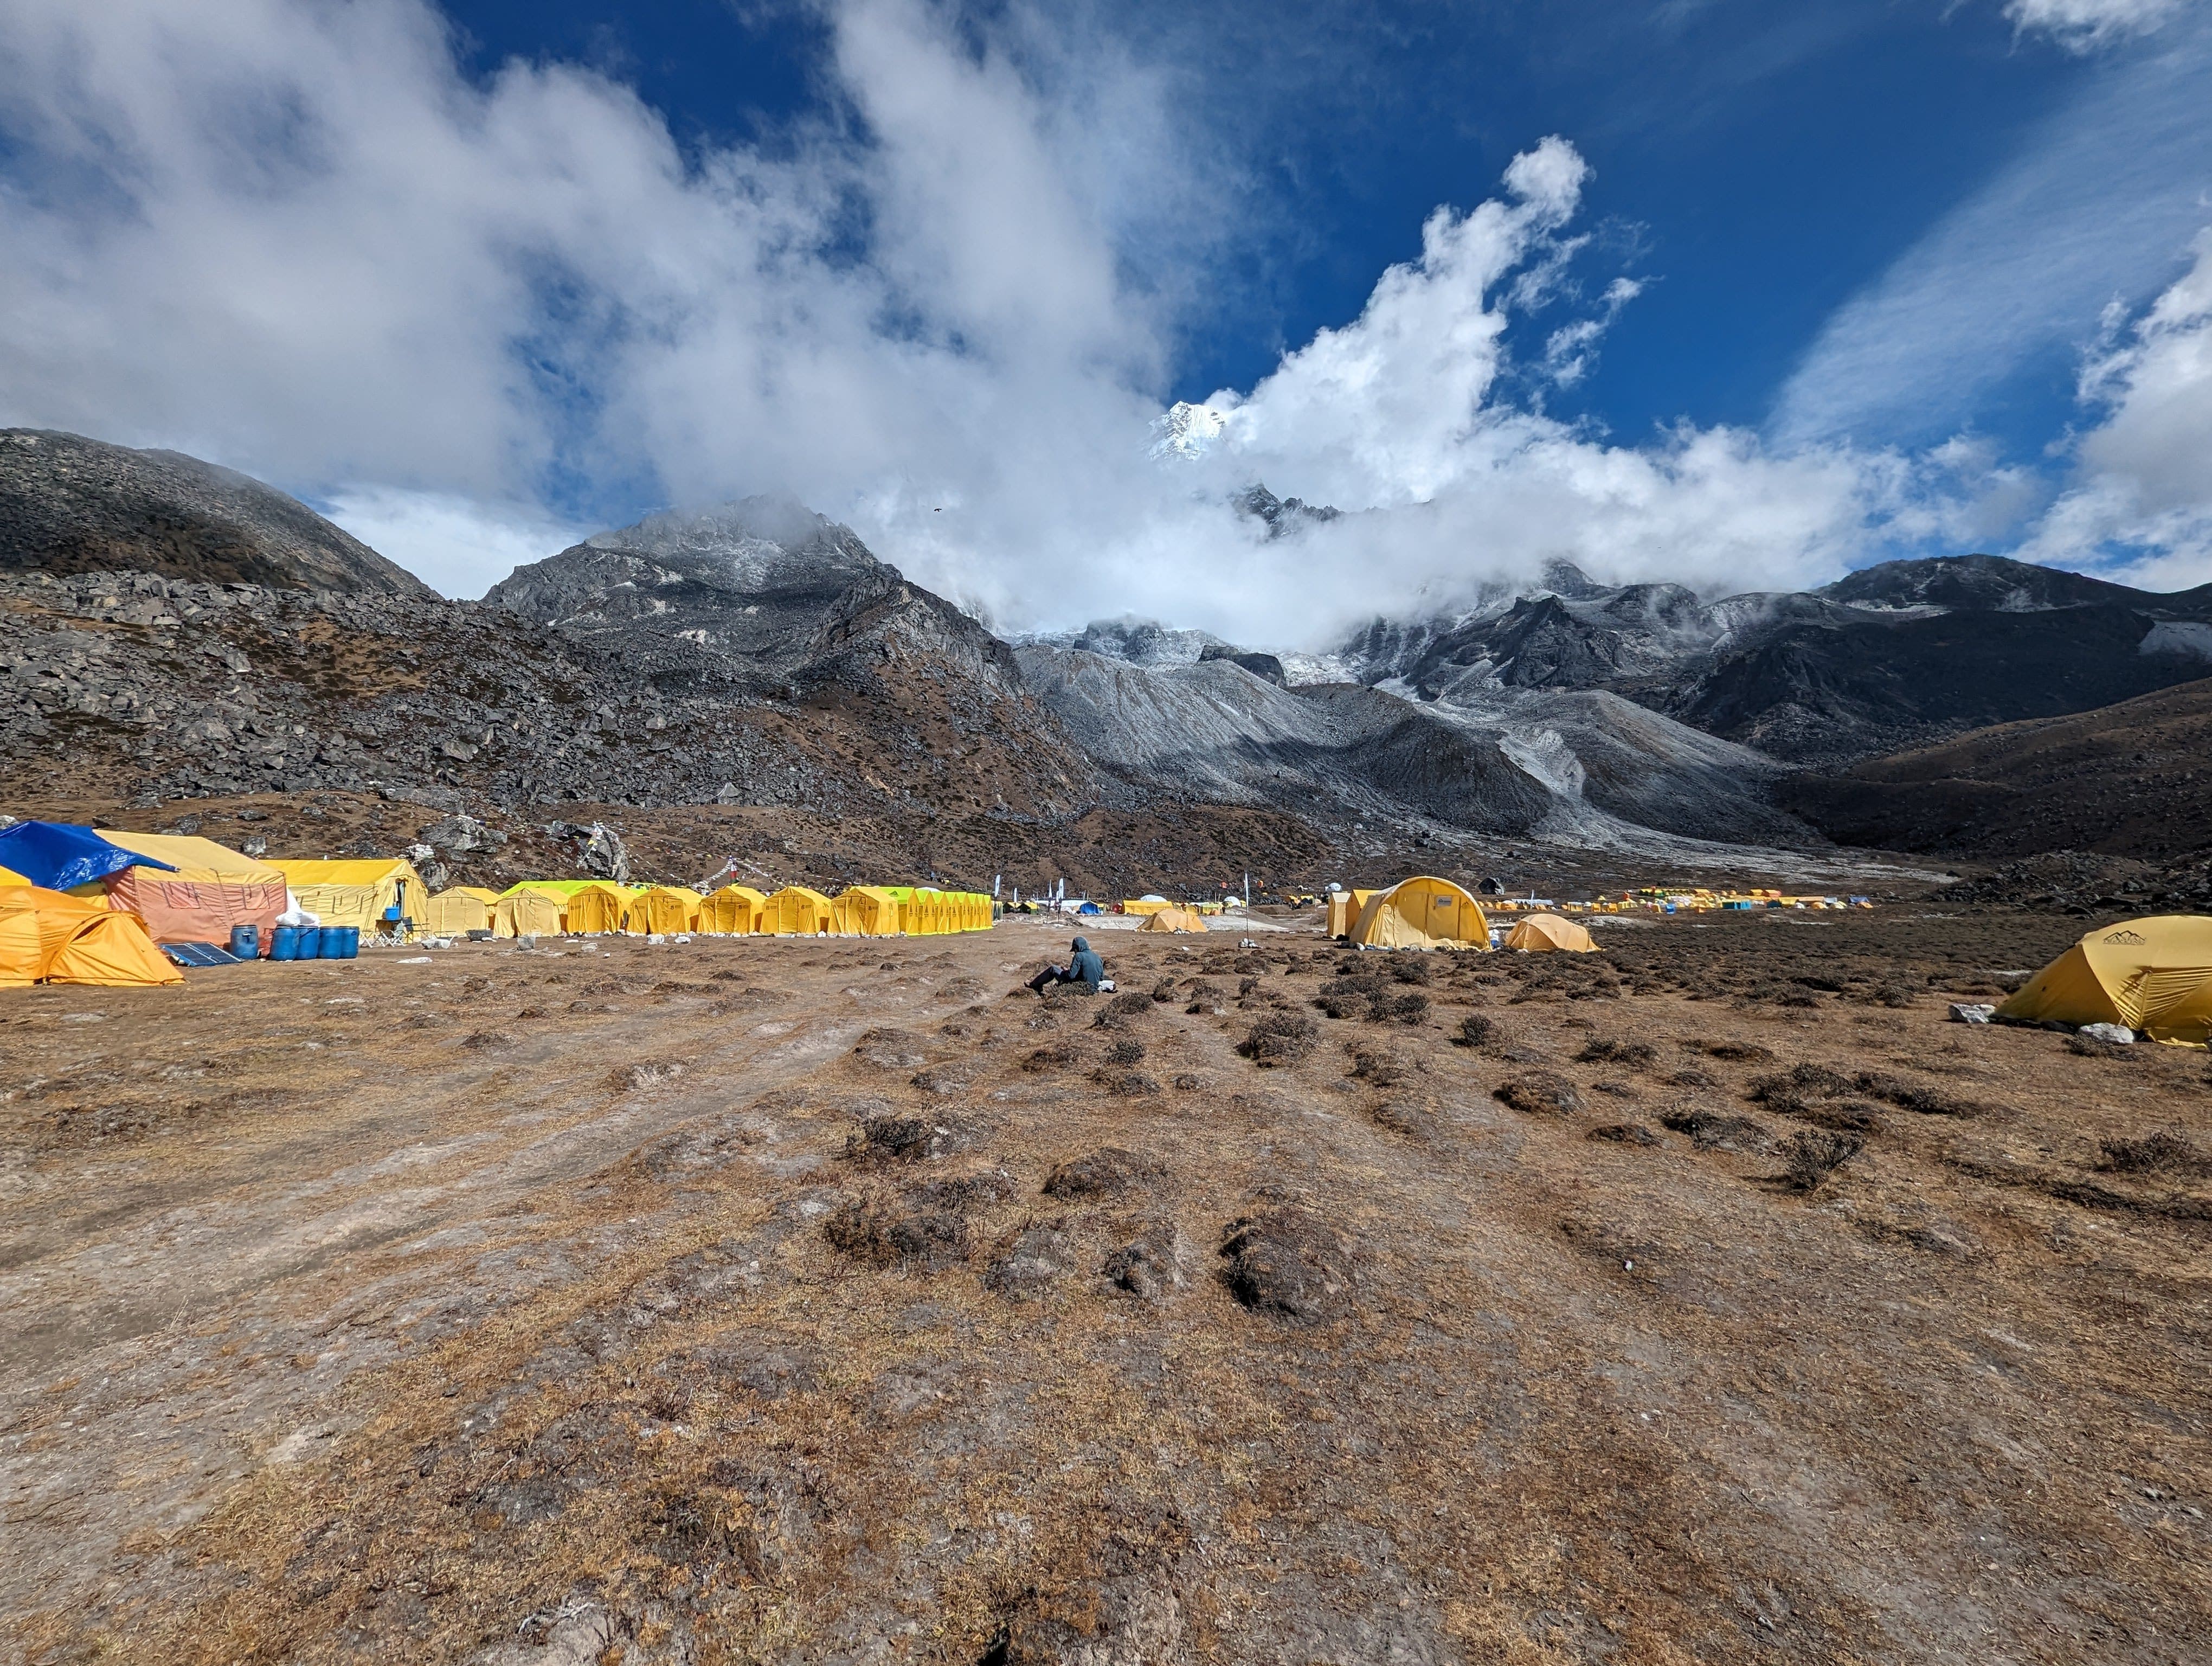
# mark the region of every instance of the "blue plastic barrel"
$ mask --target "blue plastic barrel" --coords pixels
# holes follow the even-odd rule
[[[361,931],[361,927],[349,926],[341,928],[342,942],[340,958],[348,960],[357,958],[358,955]]]
[[[231,930],[228,948],[233,956],[241,960],[258,958],[259,948],[258,926],[251,924],[234,925]]]
[[[296,926],[279,924],[273,931],[270,959],[276,961],[291,961],[298,958],[301,928]]]
[[[302,961],[319,958],[322,932],[320,927],[313,926],[300,927],[295,958]]]
[[[325,925],[319,929],[319,958],[336,960],[343,958],[344,939],[343,927]]]

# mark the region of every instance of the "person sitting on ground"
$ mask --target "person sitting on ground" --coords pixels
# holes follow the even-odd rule
[[[1066,967],[1049,964],[1030,982],[1028,988],[1042,995],[1047,984],[1083,983],[1086,994],[1097,994],[1106,976],[1103,959],[1091,949],[1086,938],[1079,936],[1073,939],[1071,963]]]

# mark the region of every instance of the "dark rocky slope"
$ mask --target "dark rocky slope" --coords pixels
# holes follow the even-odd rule
[[[2164,862],[2212,850],[2212,680],[2205,678],[2082,714],[1984,728],[1935,746],[1863,763],[1838,775],[1796,776],[1784,794],[1798,812],[1843,842],[1893,849],[2005,859],[2067,849]]]
[[[290,496],[237,472],[172,451],[133,450],[58,431],[0,429],[0,569],[70,574],[131,570],[194,582],[374,593],[431,601],[436,592]]]

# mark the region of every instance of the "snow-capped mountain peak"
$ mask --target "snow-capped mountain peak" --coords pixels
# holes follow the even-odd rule
[[[1194,461],[1203,456],[1223,433],[1229,414],[1212,406],[1177,402],[1152,424],[1154,440],[1149,453],[1155,459],[1176,459]]]

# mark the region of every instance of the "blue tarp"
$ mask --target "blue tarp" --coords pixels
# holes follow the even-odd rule
[[[127,851],[82,826],[29,821],[0,829],[0,865],[21,875],[34,885],[64,891],[136,865],[174,873],[173,866]]]

